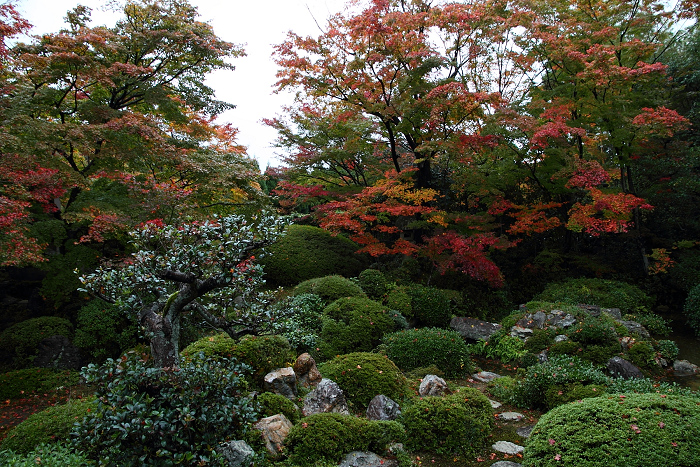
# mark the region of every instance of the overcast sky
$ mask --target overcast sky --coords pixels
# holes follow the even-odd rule
[[[258,159],[262,171],[268,165],[274,166],[280,164],[274,157],[276,150],[272,145],[276,137],[276,132],[260,123],[263,118],[271,118],[281,113],[281,107],[292,102],[291,95],[276,95],[272,94],[277,68],[271,58],[273,46],[283,41],[290,30],[302,35],[317,36],[320,32],[315,20],[323,27],[330,15],[343,11],[346,0],[190,0],[190,4],[198,8],[200,19],[211,24],[216,34],[224,40],[245,46],[247,56],[233,60],[236,70],[215,73],[207,80],[207,84],[216,90],[216,98],[234,104],[236,108],[225,113],[220,118],[221,122],[229,122],[240,129],[239,142],[248,147],[248,154]],[[105,11],[102,6],[106,0],[17,0],[18,11],[34,25],[33,34],[55,32],[63,27],[65,14],[79,4],[92,8],[92,25],[113,25],[116,17],[113,12]]]

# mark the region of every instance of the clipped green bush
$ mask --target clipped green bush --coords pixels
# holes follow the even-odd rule
[[[423,397],[404,409],[401,420],[406,428],[407,439],[406,446],[409,450],[435,452],[439,454],[450,454],[457,453],[465,455],[472,455],[483,446],[488,436],[494,427],[493,411],[487,398],[479,391],[473,388],[461,388],[457,393],[443,397],[435,396]]]
[[[529,337],[525,343],[524,348],[530,352],[534,353],[538,353],[546,349],[554,343],[554,338],[557,333],[555,330],[549,329],[534,329],[532,336]]]
[[[546,397],[547,391],[554,386],[563,386],[574,384],[588,385],[592,384],[606,386],[610,384],[612,379],[588,362],[572,356],[560,355],[551,357],[549,361],[534,365],[528,368],[525,377],[516,385],[511,402],[516,406],[525,408],[548,409]]]
[[[388,290],[388,281],[381,271],[374,269],[366,269],[361,272],[358,277],[358,281],[360,286],[367,296],[373,299],[382,299]]]
[[[598,384],[589,384],[571,383],[573,384],[556,385],[549,387],[545,394],[545,406],[550,409],[561,405],[567,403],[587,398],[602,396],[606,391],[606,386]]]
[[[321,276],[332,275],[340,275],[348,277],[354,277],[364,269],[366,262],[363,256],[355,254],[359,247],[355,243],[340,235],[334,236],[330,233],[317,227],[302,225],[290,225],[286,230],[285,234],[274,243],[266,248],[267,254],[260,262],[264,269],[268,283],[277,286],[292,286],[306,280]]]
[[[343,391],[350,407],[358,412],[365,411],[370,401],[376,396],[382,394],[396,401],[400,401],[410,394],[410,390],[407,379],[395,364],[385,356],[378,354],[363,352],[356,352],[337,357],[320,365],[319,370],[323,376],[337,383]]]
[[[502,401],[507,401],[511,400],[517,382],[514,378],[507,376],[502,376],[489,382],[487,385],[488,390],[491,396],[497,400]]]
[[[91,460],[84,454],[76,451],[72,448],[62,443],[57,444],[44,444],[36,447],[36,449],[26,454],[22,454],[11,451],[0,451],[0,465],[16,467],[34,467],[38,465],[45,467],[85,467],[97,464]]]
[[[101,366],[90,365],[83,371],[87,381],[96,387],[98,406],[72,433],[76,447],[95,459],[99,459],[101,465],[121,466],[204,465],[222,465],[214,449],[224,439],[243,439],[250,425],[257,417],[244,376],[248,370],[247,366],[225,359],[219,361],[194,359],[182,362],[179,368],[152,368],[136,354],[128,354],[116,361],[109,359]]]
[[[121,355],[126,349],[133,348],[138,342],[138,324],[132,321],[116,306],[94,298],[78,311],[74,343],[90,361],[97,363],[102,362],[107,358],[115,358]]]
[[[412,316],[418,325],[428,327],[439,327],[444,328],[449,325],[451,317],[451,310],[450,301],[447,295],[440,290],[433,287],[429,287],[418,285],[413,285],[407,288],[407,292],[411,298],[411,306]]]
[[[677,345],[674,341],[670,340],[659,340],[657,343],[657,347],[659,352],[662,357],[668,360],[675,360],[679,353],[679,349]]]
[[[395,287],[388,292],[385,301],[386,305],[391,309],[395,310],[407,317],[412,317],[412,312],[411,297],[408,293],[406,287]]]
[[[672,329],[667,321],[663,317],[651,312],[635,312],[637,313],[626,314],[623,316],[623,320],[634,321],[639,323],[643,326],[652,334],[658,336],[667,336],[671,334]]]
[[[70,321],[63,318],[47,316],[22,321],[8,328],[0,334],[0,361],[7,362],[6,369],[18,369],[31,367],[32,363],[38,352],[38,345],[44,339],[56,335],[61,335],[69,339],[73,339],[73,327]]]
[[[696,336],[700,336],[700,284],[699,284],[691,288],[685,301],[683,310],[688,324],[695,332]]]
[[[209,359],[218,360],[224,358],[229,359],[233,357],[236,347],[236,341],[223,332],[213,335],[203,337],[184,348],[180,353],[182,359],[190,359],[202,353],[205,359]]]
[[[700,396],[690,388],[681,386],[674,382],[658,381],[647,378],[633,378],[629,379],[619,378],[615,378],[608,387],[607,392],[611,394],[636,393],[641,394],[652,394],[675,395],[679,395],[698,398]]]
[[[44,368],[30,368],[28,369],[17,370],[6,373],[0,375],[0,400],[13,399],[27,397],[34,393],[44,393],[52,391],[60,387],[72,386],[78,384],[79,380],[79,376],[78,372],[70,370],[56,370]]]
[[[622,313],[632,313],[641,308],[650,308],[653,303],[652,299],[636,286],[624,282],[594,278],[576,278],[558,283],[550,283],[545,290],[536,296],[535,300],[554,302],[562,302],[572,304],[584,304],[595,305],[605,308],[620,308]]]
[[[300,423],[294,425],[285,441],[285,450],[289,455],[290,464],[296,466],[311,466],[320,460],[327,460],[337,465],[343,456],[353,451],[369,451],[383,453],[390,444],[405,441],[405,431],[400,423],[393,421],[373,421],[348,415],[332,413],[320,413],[302,419]]]
[[[462,376],[474,372],[474,367],[469,354],[469,348],[461,335],[455,331],[436,328],[421,328],[401,331],[385,335],[382,340],[383,350],[392,361],[400,368],[405,371],[435,365],[448,376]]]
[[[635,343],[628,349],[627,354],[631,363],[632,363],[641,369],[646,369],[658,367],[655,360],[656,356],[656,351],[650,342],[642,341]]]
[[[234,357],[240,362],[244,363],[252,368],[252,376],[254,381],[260,386],[262,386],[265,375],[273,370],[290,366],[295,362],[297,356],[286,338],[277,335],[261,336],[254,336],[246,335],[237,344],[234,351]]]
[[[0,445],[0,450],[10,450],[16,453],[27,454],[33,451],[42,444],[48,444],[67,440],[75,423],[81,422],[90,412],[96,409],[97,403],[93,397],[89,399],[78,399],[70,400],[65,404],[53,406],[32,415],[14,427],[7,435]]]
[[[543,415],[538,422],[526,444],[522,465],[532,467],[566,466],[575,467],[606,467],[612,465],[623,465],[629,467],[655,467],[659,466],[694,467],[700,458],[700,406],[695,399],[678,396],[670,396],[654,394],[627,394],[592,398],[560,406]]]
[[[366,295],[360,286],[351,280],[338,275],[319,277],[305,281],[297,285],[294,289],[294,295],[307,294],[313,294],[319,296],[325,304],[329,304],[341,298],[350,297],[366,297]]]
[[[321,357],[327,359],[353,351],[369,351],[379,344],[382,337],[385,333],[393,331],[395,324],[387,308],[380,303],[363,297],[347,297],[335,301],[324,309],[324,317],[320,336],[319,353]]]
[[[257,401],[260,405],[259,414],[261,418],[272,416],[278,414],[282,414],[293,423],[297,423],[301,416],[299,407],[290,400],[281,395],[269,392],[265,392],[257,396]]]

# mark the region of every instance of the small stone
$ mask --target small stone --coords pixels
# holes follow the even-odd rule
[[[533,335],[533,329],[527,328],[520,326],[515,325],[511,329],[510,336],[515,337],[526,340]]]
[[[291,400],[295,398],[297,394],[296,379],[296,375],[292,367],[288,367],[286,368],[279,368],[265,375],[264,380],[264,388],[268,391],[281,395]]]
[[[503,412],[505,413],[500,413],[496,416],[499,420],[508,421],[519,421],[523,419],[525,415],[515,412]]]
[[[308,394],[304,399],[302,412],[305,417],[317,413],[339,413],[348,415],[350,414],[344,394],[336,382],[324,378],[316,387],[313,391]]]
[[[340,463],[338,467],[395,467],[399,464],[395,460],[383,459],[374,453],[368,452],[353,451],[345,456]]]
[[[493,409],[497,409],[501,407],[502,405],[500,402],[489,399],[490,404]]]
[[[486,371],[482,371],[480,372],[472,375],[472,379],[473,378],[481,382],[489,382],[493,380],[501,377],[501,375],[491,372]]]
[[[254,451],[244,440],[233,440],[221,444],[216,450],[221,455],[222,455],[227,462],[227,467],[239,467],[248,466],[255,455]]]
[[[534,425],[530,425],[528,426],[524,426],[517,429],[516,428],[516,433],[520,436],[524,438],[529,438],[534,428]]]
[[[515,455],[520,453],[524,451],[524,447],[511,442],[503,441],[499,441],[492,445],[492,449],[506,454]]]
[[[515,462],[509,461],[499,461],[490,465],[492,466],[490,467],[519,467],[522,465],[520,464]]]
[[[569,337],[565,335],[561,334],[554,337],[554,342],[557,343],[569,340]]]
[[[278,456],[282,452],[285,440],[293,425],[283,414],[279,414],[264,418],[253,425],[253,427],[261,432],[266,448],[270,454],[274,457]]]
[[[419,389],[419,396],[443,396],[450,393],[450,391],[445,380],[435,375],[426,375],[422,380]]]

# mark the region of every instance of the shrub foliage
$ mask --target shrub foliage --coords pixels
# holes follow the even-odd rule
[[[448,376],[462,376],[473,371],[474,367],[470,359],[468,346],[460,334],[455,331],[436,328],[423,328],[401,331],[385,335],[382,341],[384,350],[389,358],[400,368],[406,372],[418,368],[435,365]]]

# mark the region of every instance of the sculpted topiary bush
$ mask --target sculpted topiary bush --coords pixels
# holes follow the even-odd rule
[[[536,296],[535,300],[554,302],[562,302],[572,304],[584,304],[595,305],[605,308],[620,308],[622,313],[632,313],[643,307],[650,308],[653,303],[652,299],[636,286],[624,282],[592,278],[577,278],[558,283],[550,283],[543,292]]]
[[[355,243],[342,236],[334,236],[322,229],[313,226],[295,225],[290,225],[283,236],[275,243],[266,248],[268,253],[261,261],[265,271],[267,281],[271,284],[278,286],[291,286],[312,278],[328,275],[340,275],[350,277],[356,276],[365,267],[365,261],[363,256],[355,254],[358,248]]]
[[[18,369],[30,367],[38,352],[38,345],[44,339],[56,335],[60,335],[69,339],[73,339],[73,325],[66,319],[57,317],[45,316],[24,321],[11,326],[0,334],[0,365],[8,369]]]
[[[339,356],[319,366],[323,376],[337,383],[343,391],[350,407],[358,412],[365,411],[370,401],[376,396],[382,394],[398,402],[409,395],[410,391],[407,379],[395,364],[388,358],[379,354],[359,352]]]
[[[297,285],[294,289],[294,295],[307,294],[313,294],[318,296],[327,304],[331,303],[336,300],[347,297],[367,297],[362,289],[357,283],[338,275],[319,277],[305,281]]]
[[[287,339],[281,336],[273,335],[267,336],[244,336],[236,345],[234,352],[234,356],[238,361],[249,365],[252,369],[252,375],[255,382],[261,387],[266,374],[276,369],[291,366],[296,359],[296,353],[292,348]]]
[[[460,334],[455,331],[436,328],[421,328],[401,331],[385,335],[382,340],[384,353],[402,370],[407,371],[431,365],[435,365],[448,376],[461,376],[471,373],[474,369],[469,354],[468,346]]]
[[[457,453],[465,455],[472,455],[481,448],[494,426],[493,410],[487,398],[479,390],[472,388],[461,388],[457,393],[443,397],[434,396],[423,397],[404,409],[401,420],[406,428],[407,440],[406,446],[410,450],[435,452],[441,454],[450,454]]]
[[[53,406],[32,415],[12,429],[0,445],[0,450],[9,450],[22,454],[30,453],[41,444],[48,444],[68,440],[75,423],[81,422],[83,418],[96,409],[97,403],[93,397],[89,399],[75,399],[61,405]]]
[[[218,360],[222,358],[233,358],[236,347],[236,341],[226,334],[222,332],[214,335],[203,337],[189,345],[181,351],[181,356],[185,359],[190,359],[199,354],[202,353],[205,359],[209,359]]]
[[[373,421],[348,415],[344,415],[333,413],[320,413],[304,418],[292,428],[285,442],[285,450],[289,455],[290,465],[299,466],[312,466],[319,461],[326,460],[337,463],[341,460],[343,456],[353,451],[370,451],[382,454],[390,444],[405,441],[405,431],[400,423],[393,421]]]
[[[542,416],[536,426],[526,444],[522,466],[535,467],[607,467],[614,465],[630,467],[656,467],[660,466],[691,467],[697,466],[700,458],[700,406],[696,398],[656,394],[622,394],[586,399],[557,407]]]
[[[301,415],[299,407],[290,400],[281,395],[269,392],[265,392],[257,396],[257,401],[260,405],[259,414],[261,418],[271,416],[278,414],[282,414],[293,423],[297,423]]]
[[[448,327],[451,317],[451,312],[450,301],[447,295],[440,290],[433,287],[427,287],[419,285],[413,285],[406,289],[411,298],[411,304],[412,316],[418,325],[430,327]]]
[[[366,269],[359,274],[358,279],[359,284],[365,293],[372,299],[381,299],[388,292],[388,281],[381,271],[374,269]]]
[[[395,323],[390,314],[390,310],[378,302],[362,297],[349,297],[337,300],[325,308],[322,329],[320,335],[319,354],[326,359],[353,351],[369,351],[379,344],[382,337],[385,333],[393,331]]]

